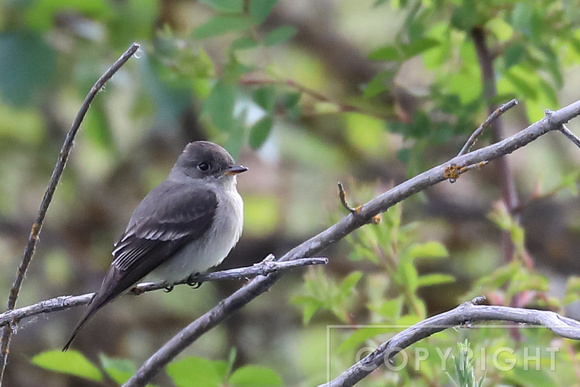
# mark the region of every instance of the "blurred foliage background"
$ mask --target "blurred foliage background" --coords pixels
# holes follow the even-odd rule
[[[111,261],[110,251],[140,199],[165,177],[186,142],[207,138],[224,146],[251,171],[239,177],[239,189],[245,201],[245,229],[240,243],[220,268],[248,265],[272,253],[279,256],[346,214],[337,197],[336,182],[344,181],[351,205],[360,204],[411,176],[453,157],[494,105],[516,97],[521,103],[504,116],[505,137],[543,117],[545,109],[555,109],[579,99],[580,9],[575,1],[335,0],[1,0],[0,9],[0,294],[7,296],[32,223],[65,134],[91,85],[134,40],[143,46],[98,95],[83,124],[70,161],[51,208],[18,304],[22,306],[57,296],[95,291]],[[191,346],[156,382],[160,385],[223,385],[257,385],[227,371],[252,364],[271,369],[276,374],[255,373],[272,385],[312,385],[326,381],[328,354],[334,377],[353,363],[359,347],[381,339],[378,330],[332,336],[329,347],[340,349],[327,354],[327,325],[348,324],[408,324],[452,307],[474,295],[485,294],[495,304],[550,308],[574,315],[576,274],[580,271],[578,205],[575,195],[580,151],[562,137],[551,133],[507,158],[521,203],[508,211],[500,203],[506,179],[495,163],[461,177],[455,184],[439,184],[389,211],[379,226],[368,226],[324,254],[332,259],[327,267],[289,273],[272,289]],[[100,312],[81,334],[73,346],[119,382],[179,330],[244,283],[209,283],[194,291],[182,285],[172,292],[123,297]],[[35,354],[61,348],[83,310],[71,310],[22,321],[13,340],[5,382],[6,386],[51,386],[102,385],[98,377],[78,377],[48,371],[30,363],[44,364]],[[579,385],[572,366],[578,362],[574,344],[562,341],[564,373],[488,372],[489,383],[536,385]],[[434,362],[419,372],[377,372],[360,385],[446,385],[450,377]],[[502,330],[481,333],[491,347],[523,339]],[[464,336],[454,331],[439,335],[430,345],[461,342]],[[524,342],[547,343],[553,338],[546,332],[525,333]],[[501,231],[508,231],[515,254],[505,256]],[[211,377],[203,384],[199,374],[211,369]],[[477,145],[487,144],[493,136],[486,134]]]

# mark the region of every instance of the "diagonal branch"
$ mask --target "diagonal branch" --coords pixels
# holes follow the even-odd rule
[[[560,129],[560,132],[563,134],[571,141],[577,146],[580,147],[580,138],[568,129],[566,125],[562,125]]]
[[[274,255],[270,255],[262,261],[251,266],[201,274],[193,277],[193,281],[200,284],[206,282],[225,280],[233,280],[246,279],[261,276],[266,276],[273,273],[285,272],[292,269],[305,266],[327,264],[329,258],[307,258],[299,259],[289,262],[284,262],[272,261]],[[10,324],[14,321],[17,321],[37,315],[65,310],[75,307],[85,305],[90,303],[95,293],[88,293],[83,295],[73,296],[62,296],[42,301],[35,304],[5,312],[0,314],[0,326]],[[137,285],[129,291],[129,294],[138,295],[156,290],[165,289],[167,285],[163,282],[158,283],[142,283]],[[179,285],[188,284],[188,280],[174,284]]]
[[[22,261],[16,273],[15,280],[10,291],[7,306],[7,311],[14,310],[25,275],[33,257],[48,208],[50,206],[54,193],[62,175],[72,148],[76,134],[94,98],[106,83],[131,57],[141,46],[137,43],[133,43],[121,56],[97,81],[93,86],[87,95],[66,137],[61,149],[58,159],[31,230],[27,244],[25,248]],[[12,333],[12,329],[10,324],[4,326],[1,339],[0,358],[0,386],[1,386],[4,374]]]
[[[360,207],[357,215],[349,214],[327,229],[296,247],[284,255],[279,261],[289,261],[299,258],[312,256],[340,240],[355,230],[370,222],[374,216],[386,211],[395,204],[429,187],[446,180],[444,173],[448,164],[464,167],[496,159],[511,153],[551,131],[560,130],[561,125],[580,115],[580,100],[559,110],[506,139],[486,147],[452,159],[446,163],[435,167],[408,180],[373,199]],[[258,277],[222,301],[216,306],[194,321],[186,327],[149,358],[125,385],[127,387],[144,386],[174,358],[202,335],[219,324],[236,311],[269,289],[279,278],[279,274],[272,274],[266,277]]]
[[[407,347],[440,331],[458,326],[467,325],[477,322],[488,321],[507,321],[519,324],[528,324],[545,327],[561,337],[580,340],[580,322],[560,315],[554,312],[548,311],[525,309],[501,306],[487,306],[479,305],[485,298],[479,297],[469,302],[462,304],[451,311],[445,312],[422,321],[400,332],[382,344],[374,351],[356,363],[336,378],[321,386],[329,387],[333,386],[348,387],[352,386]]]

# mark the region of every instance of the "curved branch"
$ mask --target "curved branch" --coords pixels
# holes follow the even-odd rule
[[[479,297],[469,302],[464,303],[454,309],[427,319],[400,332],[382,344],[374,351],[356,363],[336,378],[320,386],[333,386],[348,387],[352,386],[407,347],[440,331],[458,326],[467,325],[477,322],[490,321],[507,321],[522,324],[528,324],[545,327],[561,337],[580,340],[580,322],[560,315],[555,312],[499,306],[487,306],[479,305],[485,298]]]
[[[562,125],[580,114],[580,100],[570,105],[552,113],[536,123],[504,140],[486,147],[452,159],[446,163],[435,167],[408,180],[373,199],[360,207],[358,212],[349,214],[327,229],[296,247],[284,255],[279,261],[289,261],[299,258],[312,256],[340,240],[355,230],[370,222],[374,216],[386,211],[392,206],[410,196],[445,180],[445,169],[450,165],[465,167],[492,160],[510,153],[551,131],[559,131]],[[124,386],[129,387],[145,385],[176,356],[203,334],[218,325],[233,313],[269,289],[280,278],[276,273],[265,277],[258,277],[222,301],[216,306],[187,326],[150,357]]]
[[[289,262],[282,262],[272,261],[274,255],[270,255],[262,261],[251,266],[220,271],[209,273],[200,274],[192,278],[194,282],[199,283],[222,280],[229,280],[244,279],[286,271],[299,267],[313,265],[328,264],[328,258],[309,258],[299,259]],[[0,314],[0,326],[7,324],[40,314],[48,313],[65,310],[78,306],[89,304],[94,296],[94,292],[76,296],[60,296],[55,298],[42,301],[32,305],[8,311]],[[145,283],[139,284],[129,291],[129,294],[138,295],[148,292],[166,288],[168,286],[163,282],[157,283]],[[188,284],[188,280],[174,284],[179,285]]]
[[[16,273],[15,279],[9,294],[7,306],[7,311],[14,310],[25,275],[33,257],[48,208],[50,205],[55,191],[63,172],[74,143],[74,139],[87,112],[94,98],[106,83],[137,51],[141,46],[137,43],[133,43],[119,58],[97,81],[90,90],[80,108],[62,146],[59,156],[43,198],[35,220],[32,226],[28,241],[24,251],[23,258]],[[1,387],[8,355],[12,333],[11,324],[4,325],[1,339],[0,358],[0,385]]]

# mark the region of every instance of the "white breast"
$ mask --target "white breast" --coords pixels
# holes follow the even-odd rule
[[[199,239],[191,243],[152,272],[148,280],[162,280],[171,284],[185,279],[193,274],[205,272],[210,268],[219,264],[223,261],[238,241],[241,235],[243,227],[243,201],[236,188],[236,181],[235,176],[227,176],[216,181],[223,189],[218,190],[218,204],[211,228]]]

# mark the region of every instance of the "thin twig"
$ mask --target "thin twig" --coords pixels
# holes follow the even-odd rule
[[[567,125],[562,125],[560,129],[559,129],[562,134],[563,134],[577,146],[580,147],[580,138],[578,137],[565,126]]]
[[[327,264],[329,258],[306,258],[288,262],[281,262],[269,260],[268,258],[252,266],[237,268],[198,275],[193,279],[198,283],[223,280],[231,280],[251,278],[262,275],[263,276],[305,266]],[[5,312],[0,314],[0,326],[7,324],[37,315],[42,314],[65,310],[90,303],[95,293],[88,293],[83,295],[73,296],[62,296],[42,301],[35,304]],[[139,284],[129,291],[128,294],[139,295],[144,293],[166,288],[167,285],[163,282],[158,283],[145,283]],[[175,284],[176,285],[188,284],[188,281],[183,281]]]
[[[462,304],[451,311],[445,312],[422,321],[400,332],[382,344],[374,351],[332,380],[320,386],[329,387],[333,386],[348,387],[352,386],[407,347],[438,332],[459,326],[468,326],[476,322],[491,321],[507,321],[519,324],[528,324],[545,327],[559,336],[576,340],[580,340],[580,322],[560,315],[551,311],[525,309],[501,306],[490,306],[478,305],[481,297],[472,301]]]
[[[463,167],[493,160],[506,155],[524,146],[550,131],[559,130],[561,125],[580,115],[580,100],[559,110],[510,137],[502,141],[453,159],[420,174],[392,188],[363,205],[360,212],[356,217],[349,214],[327,229],[292,249],[279,260],[288,261],[314,255],[334,244],[365,224],[373,217],[388,210],[392,206],[413,195],[446,180],[444,176],[445,166],[454,164]],[[174,358],[206,332],[218,325],[231,315],[274,285],[279,277],[275,273],[269,276],[256,278],[221,302],[213,308],[184,328],[147,360],[125,385],[127,387],[144,386]]]
[[[76,134],[87,112],[92,101],[105,84],[135,53],[141,46],[137,43],[133,43],[121,56],[98,80],[91,89],[85,99],[66,137],[61,149],[59,156],[43,198],[36,218],[32,226],[28,241],[25,248],[22,261],[16,273],[15,280],[10,291],[7,306],[7,311],[14,310],[25,275],[33,257],[35,250],[48,208],[52,200],[55,191],[63,172],[73,145]],[[4,374],[12,333],[11,324],[4,325],[1,339],[0,358],[0,386],[1,386]]]
[[[353,214],[358,212],[357,208],[350,207],[347,201],[346,194],[343,184],[340,182],[338,182],[339,198],[343,207],[351,213],[353,213]]]
[[[516,99],[512,99],[512,100],[504,104],[499,108],[494,110],[482,124],[474,131],[458,154],[458,156],[468,153],[476,142],[479,137],[485,129],[490,127],[493,122],[500,116],[508,110],[518,104],[518,102]]]
[[[360,205],[354,208],[349,206],[346,196],[346,192],[342,183],[338,181],[339,198],[343,207],[347,210],[354,216],[356,217],[357,215],[360,211],[362,207]],[[382,215],[378,214],[371,218],[371,219],[369,223],[378,224],[379,224],[381,220],[381,216]]]

